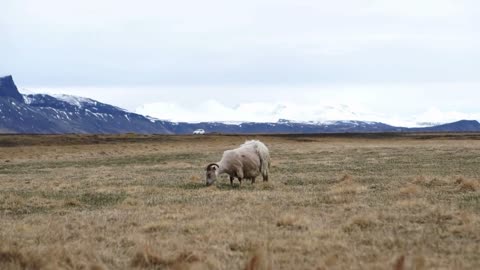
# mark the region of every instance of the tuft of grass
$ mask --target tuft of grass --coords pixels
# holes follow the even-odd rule
[[[261,182],[263,183],[258,183],[258,184],[262,190],[268,190],[273,191],[275,188],[275,184],[272,182]]]
[[[416,195],[420,193],[420,188],[418,185],[410,183],[407,184],[407,185],[399,190],[399,194],[403,196],[412,196]]]
[[[111,193],[95,192],[93,193],[85,193],[80,196],[79,199],[80,202],[91,207],[99,207],[97,208],[103,207],[112,206],[120,203],[124,201],[127,197],[126,193],[122,192],[118,193]]]
[[[146,233],[153,233],[165,231],[169,229],[170,227],[168,223],[164,222],[156,222],[158,223],[154,223],[148,224],[143,227],[143,231]]]
[[[462,197],[461,197],[459,205],[461,208],[465,208],[474,210],[480,213],[480,194],[476,193],[473,193],[469,192],[471,193],[467,193]]]
[[[180,186],[186,190],[196,190],[201,189],[206,187],[205,183],[197,182],[188,182],[190,183],[186,183]]]
[[[404,270],[408,269],[421,270],[426,268],[426,261],[424,257],[419,255],[411,256],[402,255],[400,256],[394,260],[393,266],[393,270]]]
[[[413,183],[422,186],[427,187],[431,187],[448,185],[449,183],[449,181],[442,178],[434,177],[419,176],[414,179]]]
[[[154,252],[150,248],[146,248],[142,251],[140,251],[135,254],[131,261],[131,266],[138,268],[170,269],[181,270],[190,270],[188,269],[203,270],[216,269],[212,263],[208,262],[207,259],[192,252],[183,252],[176,256],[177,257],[169,258],[164,257],[159,254]]]
[[[82,269],[103,270],[107,269],[103,263],[98,261],[98,259],[86,254],[84,251],[71,251],[64,249],[56,249],[54,248],[45,250],[25,251],[19,249],[15,247],[11,248],[2,247],[4,248],[0,248],[0,269],[14,269],[12,270],[21,269]]]
[[[273,258],[271,254],[266,247],[258,247],[256,248],[255,248],[250,256],[244,269],[247,270],[270,270],[274,269],[273,264]]]
[[[280,218],[276,223],[277,226],[280,227],[297,230],[307,230],[309,227],[309,222],[305,217],[292,214],[286,214],[281,217]]]
[[[474,192],[480,189],[480,182],[476,180],[466,179],[465,179],[462,177],[459,178],[457,178],[455,182],[457,184],[458,190],[458,191],[463,192]]]
[[[426,209],[431,206],[430,205],[425,199],[417,198],[405,198],[407,199],[397,201],[396,204],[397,205],[402,208],[407,208],[413,210],[415,209],[422,210]]]
[[[192,175],[190,178],[190,182],[191,181],[196,183],[201,181],[201,178],[200,177],[196,175]]]
[[[353,179],[353,177],[349,174],[344,174],[341,178],[340,176],[339,182],[350,181],[354,180]]]
[[[37,268],[41,266],[37,262],[33,262],[29,260],[28,260],[26,256],[20,252],[16,250],[9,249],[3,248],[5,249],[0,249],[0,267],[4,269],[10,268],[11,269],[35,269],[34,266]]]
[[[333,185],[330,189],[329,194],[334,195],[348,195],[346,196],[359,194],[367,191],[369,189],[368,188],[354,181],[353,177],[349,175],[345,175],[340,178],[339,182]]]
[[[64,206],[67,207],[79,207],[83,206],[83,203],[78,200],[75,198],[71,199],[68,199],[64,201]]]
[[[343,228],[344,232],[352,232],[358,230],[364,231],[366,230],[370,230],[376,227],[379,222],[378,217],[371,214],[367,214],[363,215],[358,215],[351,218]]]

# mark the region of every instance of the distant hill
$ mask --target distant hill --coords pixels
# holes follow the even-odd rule
[[[478,121],[474,120],[462,120],[456,122],[429,127],[417,129],[414,128],[409,130],[415,131],[419,131],[438,132],[476,132],[480,131],[480,124]]]
[[[274,123],[259,123],[249,122],[234,124],[215,122],[193,123],[163,121],[127,111],[123,109],[87,98],[65,95],[52,95],[38,94],[22,95],[18,90],[11,76],[0,77],[0,133],[44,133],[53,134],[72,133],[113,134],[117,133],[168,134],[190,134],[197,129],[203,129],[210,133],[237,133],[241,134],[254,133],[266,134],[271,133],[326,133],[409,132],[480,132],[480,122],[463,120],[458,122],[430,127],[420,128],[407,128],[391,126],[380,122],[358,121],[332,121],[320,123],[312,122],[295,122],[287,120],[280,120]]]

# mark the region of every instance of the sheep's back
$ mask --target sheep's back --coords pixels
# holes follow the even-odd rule
[[[260,173],[260,159],[256,152],[254,148],[250,147],[243,147],[232,150],[228,150],[224,152],[222,160],[223,165],[226,170],[225,172],[231,175],[235,174],[237,170],[241,170],[244,174],[244,178],[248,178],[257,177]]]

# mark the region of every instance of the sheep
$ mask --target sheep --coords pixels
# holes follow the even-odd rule
[[[268,148],[261,142],[257,140],[251,140],[246,142],[236,149],[224,151],[221,161],[209,164],[206,169],[206,185],[209,186],[213,184],[217,179],[218,175],[223,174],[228,174],[230,177],[230,183],[233,187],[233,182],[234,178],[238,178],[241,186],[242,179],[250,179],[254,183],[257,176],[262,175],[264,181],[268,181],[270,165],[270,157]]]

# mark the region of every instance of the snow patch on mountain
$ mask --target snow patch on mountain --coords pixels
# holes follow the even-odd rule
[[[98,103],[96,101],[91,99],[77,96],[60,94],[54,94],[50,95],[62,101],[66,102],[70,104],[81,108],[84,104],[88,104],[95,105]]]
[[[154,123],[161,120],[158,119],[153,117],[152,117],[148,115],[143,116],[148,119],[150,122]]]
[[[23,94],[25,104],[30,105],[33,101],[33,99],[34,101],[33,96],[27,94]]]

